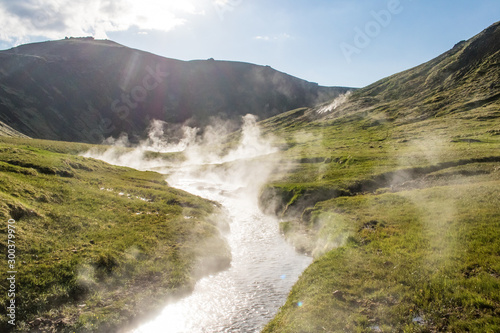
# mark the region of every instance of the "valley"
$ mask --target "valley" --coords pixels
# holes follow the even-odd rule
[[[313,258],[293,286],[285,303],[265,326],[262,332],[494,332],[500,330],[500,201],[500,23],[495,23],[468,41],[459,42],[451,50],[426,63],[358,89],[341,88],[328,91],[333,94],[317,103],[318,90],[306,99],[281,101],[280,96],[267,96],[281,106],[275,111],[261,113],[258,122],[247,114],[268,102],[263,91],[277,89],[264,84],[244,98],[257,98],[258,104],[232,114],[243,127],[232,124],[223,130],[214,124],[201,130],[189,126],[207,125],[211,108],[194,123],[187,122],[178,140],[150,135],[154,116],[131,112],[126,124],[112,121],[114,138],[127,131],[130,141],[125,145],[107,146],[84,143],[40,140],[43,138],[95,143],[80,130],[93,130],[103,118],[96,113],[77,131],[72,127],[60,133],[54,128],[46,131],[41,124],[64,125],[83,110],[81,104],[58,123],[44,112],[29,117],[32,100],[18,109],[13,106],[21,94],[7,89],[9,81],[1,80],[4,96],[0,145],[0,215],[3,220],[14,219],[21,226],[19,284],[23,291],[19,331],[33,329],[86,332],[125,331],[159,315],[163,306],[176,297],[189,295],[205,275],[229,274],[232,256],[224,232],[232,227],[221,204],[196,196],[205,190],[224,201],[246,192],[260,210],[257,220],[262,222],[269,215],[277,230],[298,253]],[[179,170],[190,173],[188,178],[233,185],[230,192],[200,183],[191,194],[168,186]],[[63,49],[64,40],[50,45],[46,58],[40,60],[50,67],[54,44]],[[112,103],[115,93],[104,93],[104,104]],[[6,249],[6,237],[0,240],[0,248]],[[85,41],[110,46],[110,42],[92,41]],[[199,274],[204,262],[212,263]],[[246,65],[229,64],[235,70]],[[7,234],[5,223],[0,233]],[[117,45],[115,52],[125,52]],[[5,328],[6,316],[0,318]]]

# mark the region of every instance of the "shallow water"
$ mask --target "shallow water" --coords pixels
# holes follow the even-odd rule
[[[303,270],[311,263],[311,259],[296,252],[280,235],[278,221],[274,218],[261,213],[254,198],[233,185],[181,177],[168,182],[172,186],[220,203],[228,210],[231,220],[230,231],[226,236],[232,252],[231,267],[227,270],[200,280],[196,285],[193,294],[167,306],[158,317],[135,330],[136,333],[148,333],[159,332],[163,333],[256,332],[260,331],[284,303],[291,288]]]

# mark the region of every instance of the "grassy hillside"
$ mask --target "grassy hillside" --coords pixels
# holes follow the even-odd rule
[[[304,273],[290,294],[287,302],[276,317],[263,332],[497,332],[500,328],[500,296],[498,292],[500,285],[499,243],[500,231],[499,207],[500,189],[500,164],[475,165],[473,169],[485,170],[484,175],[469,178],[466,184],[443,185],[415,190],[330,199],[316,206],[309,226],[315,243],[324,251]],[[492,176],[486,173],[496,169]]]
[[[497,23],[469,41],[458,44],[453,50],[421,66],[395,75],[353,93],[343,103],[327,103],[318,107],[297,109],[263,121],[263,126],[277,138],[282,150],[282,167],[261,194],[261,208],[282,217],[281,231],[297,248],[314,256],[316,260],[303,274],[291,292],[287,302],[262,332],[495,332],[500,330],[500,241],[500,153],[499,48],[500,24]]]
[[[318,200],[308,194],[332,191],[344,194],[351,194],[383,186],[386,177],[394,177],[393,172],[405,168],[407,174],[412,174],[414,168],[463,159],[482,157],[486,154],[497,155],[497,138],[500,133],[498,120],[500,116],[500,66],[500,42],[500,22],[493,25],[470,40],[458,44],[450,51],[422,65],[387,78],[354,92],[341,102],[337,99],[314,108],[296,109],[269,119],[262,123],[265,129],[281,139],[280,144],[285,150],[283,156],[293,171],[284,175],[271,187],[269,195],[278,194],[286,200],[279,203],[278,210],[287,214],[301,212],[303,208]],[[438,100],[429,100],[439,95],[444,97]]]
[[[426,63],[411,69],[383,79],[353,93],[348,103],[341,105],[331,112],[326,113],[326,118],[334,119],[342,115],[349,114],[364,117],[369,113],[377,122],[402,123],[407,123],[445,115],[466,112],[474,109],[479,110],[483,107],[489,108],[488,112],[480,112],[482,117],[489,117],[498,118],[498,108],[491,108],[491,105],[498,105],[500,98],[500,48],[500,22],[497,22],[469,40],[457,43],[453,49]]]
[[[326,126],[322,128],[302,126],[301,130],[285,129],[283,134],[289,141],[283,164],[293,164],[292,170],[268,186],[261,199],[263,206],[283,217],[282,232],[300,250],[312,254],[317,260],[306,270],[292,292],[286,304],[263,332],[374,332],[495,331],[499,329],[500,244],[498,240],[500,236],[500,137],[491,131],[499,126],[499,120],[477,121],[450,117],[397,127],[389,130],[383,127],[367,130],[360,123]]]
[[[162,175],[109,165],[103,162],[70,155],[87,149],[89,145],[0,137],[0,221],[0,252],[7,254],[7,220],[15,219],[17,306],[16,327],[18,331],[101,332],[115,331],[158,311],[167,299],[189,293],[193,287],[195,280],[204,274],[228,267],[230,260],[230,252],[219,231],[227,222],[217,204],[168,187]],[[7,263],[4,259],[0,276],[2,289],[6,289]],[[1,331],[10,329],[3,311],[0,320]],[[7,304],[7,293],[1,293],[1,304]]]

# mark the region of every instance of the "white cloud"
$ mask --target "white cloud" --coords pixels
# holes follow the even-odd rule
[[[255,40],[266,41],[275,41],[291,39],[292,37],[292,36],[286,33],[281,33],[283,34],[272,36],[266,36],[268,35],[260,36],[261,35],[253,37]]]
[[[259,40],[269,41],[271,38],[268,36],[255,36],[254,39]]]
[[[15,43],[22,43],[28,40],[30,36],[41,36],[52,39],[62,38],[66,36],[86,36],[91,35],[97,38],[107,38],[107,33],[114,31],[124,31],[134,26],[138,27],[141,31],[152,30],[169,31],[186,23],[192,15],[204,15],[204,11],[199,8],[191,0],[143,0],[139,1],[127,0],[20,0],[16,1],[6,0],[0,0],[0,40]]]

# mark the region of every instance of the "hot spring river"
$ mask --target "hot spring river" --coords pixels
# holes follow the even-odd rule
[[[213,183],[192,179],[169,180],[170,185],[202,197],[219,202],[228,210],[231,220],[230,231],[226,236],[232,252],[232,266],[227,270],[200,280],[196,285],[193,294],[167,306],[158,317],[135,330],[136,333],[146,333],[159,332],[163,333],[236,332],[258,332],[274,316],[281,305],[283,305],[290,290],[300,274],[311,262],[311,258],[298,254],[280,235],[277,219],[261,214],[255,200],[249,200],[237,189],[228,184]]]

